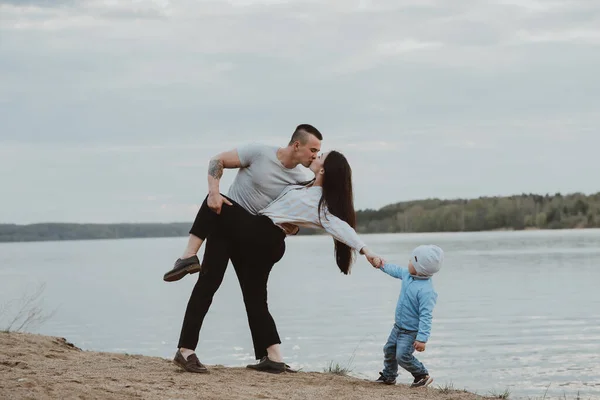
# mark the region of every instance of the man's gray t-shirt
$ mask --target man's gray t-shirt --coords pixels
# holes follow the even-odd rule
[[[241,163],[241,167],[229,189],[227,196],[239,204],[251,213],[256,214],[274,200],[283,190],[286,186],[303,182],[308,179],[307,175],[300,165],[293,168],[287,168],[283,166],[277,157],[278,147],[259,144],[251,144],[237,148],[238,155]]]

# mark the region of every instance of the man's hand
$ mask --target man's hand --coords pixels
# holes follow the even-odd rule
[[[426,343],[418,341],[415,341],[413,345],[414,349],[419,352],[421,352],[425,351],[426,347]]]
[[[233,150],[219,154],[212,158],[209,163],[208,172],[208,190],[209,194],[207,202],[208,207],[219,215],[223,204],[232,205],[232,203],[221,195],[219,187],[221,178],[223,174],[224,168],[241,168],[241,162],[237,150]]]
[[[220,214],[223,203],[224,204],[231,206],[232,204],[228,199],[224,197],[219,193],[212,194],[212,193],[208,195],[207,203],[208,207],[217,214]]]
[[[294,235],[298,233],[299,229],[300,228],[296,225],[289,223],[285,223],[281,224],[281,226],[284,230],[286,233],[286,235]]]

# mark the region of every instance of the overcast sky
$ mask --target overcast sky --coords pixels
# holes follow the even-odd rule
[[[144,222],[191,221],[207,190],[206,171],[211,155],[253,141],[285,146],[296,124],[312,123],[324,133],[323,150],[338,149],[346,154],[353,166],[356,208],[377,208],[393,202],[430,197],[453,198],[522,193],[600,192],[600,3],[596,0],[220,0],[208,1],[174,0],[0,0],[0,223],[67,222]],[[227,170],[221,188],[226,191],[235,173]]]

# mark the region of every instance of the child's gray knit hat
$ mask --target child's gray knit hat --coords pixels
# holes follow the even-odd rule
[[[442,249],[435,245],[421,245],[414,249],[412,255],[411,260],[415,269],[419,275],[430,277],[434,274],[439,271],[442,266],[444,259],[444,253]]]

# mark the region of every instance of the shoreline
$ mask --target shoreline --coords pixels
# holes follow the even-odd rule
[[[26,333],[0,332],[0,399],[55,399],[78,398],[111,399],[221,399],[236,400],[259,399],[320,399],[324,400],[343,399],[357,400],[408,399],[437,400],[471,400],[487,398],[470,392],[437,387],[435,382],[428,388],[411,389],[408,385],[400,384],[389,386],[358,378],[322,372],[306,372],[274,374],[254,371],[241,367],[208,366],[210,374],[195,374],[184,372],[168,359],[140,355],[87,351],[82,350],[62,338]]]
[[[438,231],[416,232],[357,232],[361,235],[420,235],[443,234],[468,234],[479,233],[483,234],[490,233],[520,233],[553,232],[578,231],[576,232],[600,230],[598,227],[584,227],[562,228],[553,229],[529,227],[524,229],[503,228],[499,228],[487,230],[467,231]],[[0,244],[31,243],[60,242],[102,241],[141,239],[165,239],[184,238],[188,237],[184,235],[166,236],[139,236],[107,237],[90,237],[58,239],[54,238],[27,240],[4,240],[0,237]],[[327,236],[327,233],[317,232],[315,233],[294,235],[288,238],[301,237]]]

